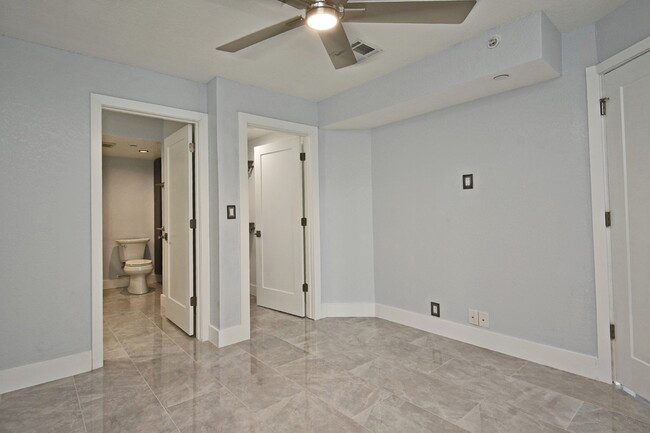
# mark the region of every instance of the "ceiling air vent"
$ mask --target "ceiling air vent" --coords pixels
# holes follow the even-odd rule
[[[358,62],[362,61],[372,56],[381,52],[382,50],[367,43],[362,41],[357,41],[351,44],[352,49]]]

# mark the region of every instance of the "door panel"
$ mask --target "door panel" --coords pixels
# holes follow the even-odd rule
[[[190,301],[194,293],[193,280],[193,234],[189,224],[193,214],[192,210],[193,184],[192,154],[189,150],[189,146],[192,139],[192,125],[187,125],[165,139],[163,149],[164,178],[163,199],[163,222],[166,232],[167,238],[163,245],[163,289],[166,297],[164,306],[166,317],[190,335],[194,335],[194,310]]]
[[[305,315],[304,295],[302,291],[304,255],[303,250],[303,230],[300,222],[303,214],[302,169],[300,139],[296,137],[276,143],[256,147],[254,168],[255,196],[256,204],[255,208],[256,226],[262,235],[257,238],[256,255],[257,301],[258,305],[300,316]]]
[[[608,153],[610,208],[612,215],[611,238],[612,266],[613,320],[616,325],[616,338],[614,342],[614,363],[616,380],[646,398],[650,398],[650,310],[650,54],[646,54],[606,75],[604,81],[604,94],[609,97],[606,125]]]

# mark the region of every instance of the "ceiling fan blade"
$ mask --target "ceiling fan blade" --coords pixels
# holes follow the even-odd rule
[[[253,45],[288,31],[304,25],[305,21],[302,16],[298,16],[271,26],[218,47],[217,50],[229,52],[235,52]]]
[[[336,70],[358,63],[351,48],[349,40],[341,23],[339,22],[336,26],[329,30],[319,32],[319,35]]]
[[[461,1],[415,1],[393,2],[351,2],[347,4],[343,20],[347,22],[388,23],[412,23],[435,24],[458,24],[463,22],[476,4],[476,0],[465,0]]]
[[[277,0],[280,2],[291,6],[298,9],[306,9],[311,6],[312,1],[304,0]]]

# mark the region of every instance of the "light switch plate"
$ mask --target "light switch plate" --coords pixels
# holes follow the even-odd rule
[[[227,205],[227,219],[236,219],[236,209],[235,205]]]
[[[490,327],[489,322],[489,313],[485,312],[479,312],[479,326],[486,328],[488,328]]]
[[[436,317],[440,317],[440,304],[435,302],[431,302],[431,315]]]
[[[463,189],[473,189],[474,186],[473,181],[473,174],[466,174],[462,176],[463,184]]]
[[[469,309],[469,314],[468,316],[470,325],[471,324],[477,326],[479,325],[479,317],[478,312],[477,310]]]

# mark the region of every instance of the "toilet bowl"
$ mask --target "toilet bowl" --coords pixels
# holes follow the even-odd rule
[[[148,292],[147,277],[153,270],[152,260],[148,259],[144,259],[145,250],[150,238],[135,238],[132,239],[115,240],[119,246],[119,251],[120,259],[124,265],[124,273],[130,277],[128,292],[134,294],[145,294]]]
[[[132,260],[125,261],[124,273],[130,276],[130,281],[127,291],[132,294],[145,294],[148,292],[147,277],[153,270],[152,260],[147,259],[136,259]]]

